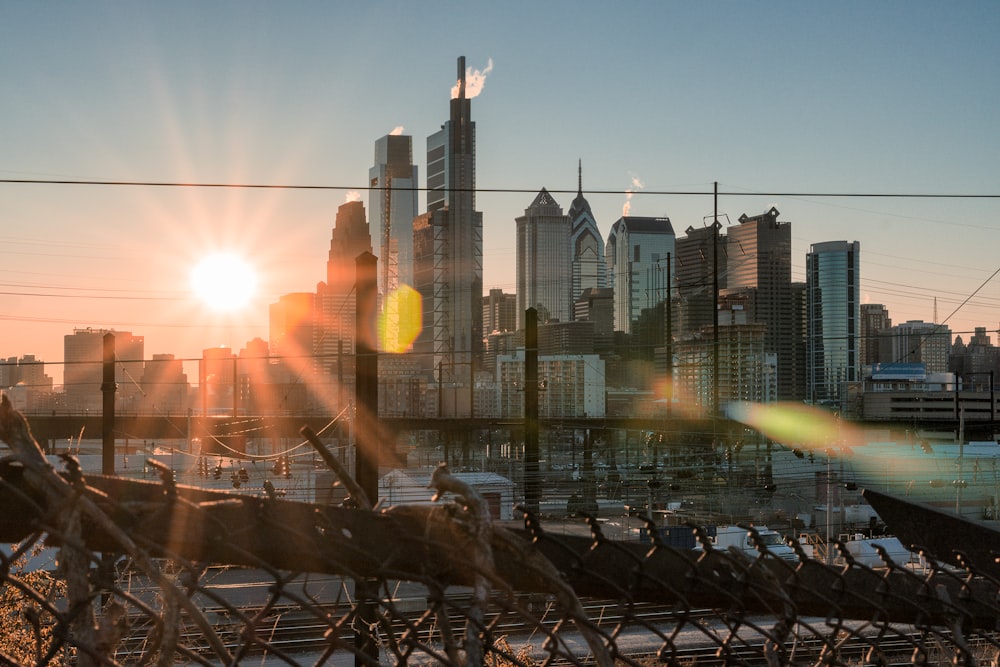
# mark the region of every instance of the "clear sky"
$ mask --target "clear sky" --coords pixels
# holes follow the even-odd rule
[[[479,204],[485,220],[485,286],[514,292],[514,222],[543,186],[567,210],[577,188],[577,162],[583,160],[583,186],[604,235],[628,205],[631,215],[669,216],[679,236],[713,214],[712,187],[718,181],[723,223],[776,206],[793,228],[793,280],[802,281],[809,244],[832,240],[860,241],[864,302],[887,304],[893,321],[945,319],[955,333],[1000,325],[1000,231],[1000,2],[504,2],[349,3],[327,2],[61,2],[0,4],[0,178],[326,186],[330,189],[232,189],[0,183],[0,357],[34,354],[49,363],[63,360],[63,336],[83,327],[114,328],[145,336],[145,351],[196,359],[206,346],[243,344],[255,335],[267,340],[267,305],[285,292],[312,291],[323,278],[335,211],[353,189],[366,186],[375,140],[400,126],[411,136],[423,180],[425,139],[446,121],[458,55],[487,77],[471,108],[477,127]],[[202,256],[223,249],[244,257],[258,276],[258,292],[242,310],[222,314],[192,295],[188,275]],[[818,197],[820,193],[994,195],[990,198]]]

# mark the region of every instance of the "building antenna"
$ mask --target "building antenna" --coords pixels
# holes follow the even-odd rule
[[[936,324],[938,321],[937,297],[935,295],[933,302],[933,322]]]

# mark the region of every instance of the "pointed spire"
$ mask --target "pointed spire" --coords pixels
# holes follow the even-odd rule
[[[578,197],[583,197],[582,188],[582,159],[578,159]]]

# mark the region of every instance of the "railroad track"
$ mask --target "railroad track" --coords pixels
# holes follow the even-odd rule
[[[658,633],[668,637],[682,619],[672,608],[646,602],[626,608],[614,600],[589,600],[583,605],[588,619],[607,635],[613,634],[618,652],[635,660],[650,657],[700,665],[764,664],[766,636],[746,626],[732,639],[721,612],[706,609],[684,611],[683,616],[689,634],[667,641]],[[305,608],[298,606],[275,607],[258,621],[253,633],[258,641],[248,643],[245,624],[228,608],[204,610],[215,620],[218,637],[230,651],[260,656],[269,646],[290,654],[318,653],[331,647],[330,630],[338,629],[337,638],[346,648],[354,645],[354,630],[349,627],[337,628],[337,621],[346,615],[344,604]],[[861,664],[875,641],[884,664],[910,664],[921,633],[902,629],[878,638],[874,629],[864,630],[860,621],[848,636],[837,639],[835,664]],[[564,617],[557,611],[539,613],[540,623],[533,623],[492,605],[487,614],[487,623],[493,637],[506,637],[511,647],[544,645],[544,630],[552,630]],[[791,634],[781,650],[788,661],[814,664],[831,656],[833,630],[821,619],[813,619],[813,627],[830,631],[825,635],[801,627]],[[436,618],[420,621],[421,614],[414,611],[379,628],[379,642],[387,641],[389,631],[396,641],[439,647],[442,630]],[[126,663],[139,657],[148,641],[151,625],[136,624],[116,654],[118,660]],[[455,636],[464,632],[467,619],[468,598],[449,598],[448,620]],[[183,622],[180,643],[206,656],[210,649],[200,631],[186,629],[191,625]],[[539,647],[537,657],[547,659],[549,664],[576,664],[580,660],[554,659]],[[970,640],[996,652],[997,637]],[[770,628],[777,621],[772,617],[759,619],[761,627]],[[238,611],[248,617],[258,615],[261,609],[245,608]],[[561,628],[561,632],[575,633],[571,625]]]

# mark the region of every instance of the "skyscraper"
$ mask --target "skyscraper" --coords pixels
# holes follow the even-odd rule
[[[911,320],[904,323],[889,327],[880,334],[880,353],[881,363],[923,363],[927,374],[947,373],[949,369],[949,362],[952,344],[952,332],[946,325],[924,322],[920,320]]]
[[[750,322],[758,322],[766,325],[764,344],[766,353],[775,353],[777,357],[777,395],[780,400],[799,400],[804,392],[804,378],[798,375],[795,363],[796,346],[801,344],[793,329],[794,319],[791,283],[791,223],[778,221],[779,211],[773,207],[764,213],[756,216],[740,215],[739,225],[728,228],[726,250],[727,273],[725,293],[745,292],[749,298]]]
[[[523,328],[526,308],[537,308],[541,322],[559,321],[566,322],[571,319],[571,284],[566,279],[571,270],[570,249],[570,219],[547,191],[543,188],[525,211],[524,215],[516,218],[516,277],[517,315],[518,329]]]
[[[115,356],[116,405],[125,410],[137,410],[143,394],[138,383],[142,376],[144,365],[144,337],[133,336],[131,332],[86,328],[88,329],[74,329],[73,334],[64,336],[64,394],[67,409],[75,411],[100,411],[103,407],[102,385],[103,381],[103,338],[110,333],[114,336]]]
[[[379,294],[383,297],[400,285],[413,285],[413,243],[412,226],[413,220],[418,214],[418,169],[412,162],[412,136],[390,134],[382,137],[375,142],[374,164],[369,171],[370,186],[368,207],[374,252],[379,261],[377,280]]]
[[[879,351],[879,332],[889,328],[892,324],[888,311],[883,304],[860,304],[860,319],[859,362],[862,368],[868,367],[881,362]]]
[[[684,237],[676,238],[676,256],[673,261],[676,280],[674,287],[678,295],[680,320],[676,328],[682,334],[693,334],[714,323],[716,272],[720,289],[726,288],[726,236],[722,233],[722,224],[716,221],[702,228],[688,227]],[[713,249],[713,242],[718,243],[717,247]]]
[[[465,59],[461,56],[458,60],[458,79],[450,105],[450,117],[441,130],[427,138],[427,212],[414,220],[414,286],[422,298],[424,313],[423,328],[413,349],[422,353],[421,362],[428,368],[443,369],[458,384],[464,383],[471,404],[455,408],[471,414],[472,374],[482,361],[483,341],[482,301],[483,271],[482,213],[475,210],[475,124],[471,119],[471,100],[466,97]]]
[[[812,245],[806,259],[807,291],[807,369],[809,402],[839,406],[846,397],[847,383],[860,381],[860,357],[859,352],[860,330],[859,275],[860,246],[858,242],[830,241]]]
[[[568,214],[570,222],[570,251],[572,271],[571,300],[575,303],[587,289],[599,289],[607,287],[606,272],[607,268],[602,251],[602,238],[590,206],[582,191],[582,160],[578,165],[578,193],[571,204]]]
[[[666,255],[675,253],[675,235],[669,218],[625,216],[615,222],[611,229],[605,249],[605,257],[614,294],[614,330],[630,334],[643,309],[655,307],[659,303],[666,300],[667,274]]]

